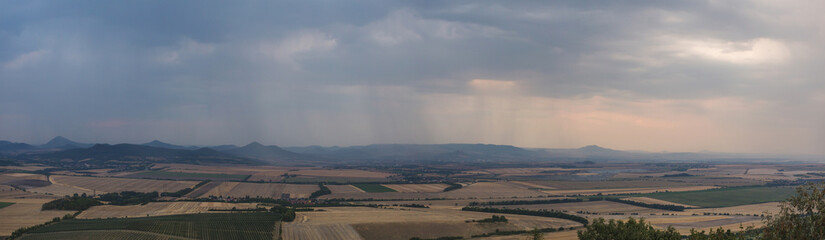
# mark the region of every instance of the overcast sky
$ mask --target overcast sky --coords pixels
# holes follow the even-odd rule
[[[825,154],[825,19],[821,15],[825,1],[536,1],[291,1],[284,3],[246,1],[39,1],[0,1],[0,139],[41,144],[58,134],[80,142],[141,143],[156,139],[177,144],[245,144],[252,141],[286,146],[307,145],[357,145],[377,143],[483,143],[555,148],[578,147],[593,144],[618,149],[660,151],[703,151]]]

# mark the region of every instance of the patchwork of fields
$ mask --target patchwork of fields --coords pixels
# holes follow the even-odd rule
[[[53,175],[49,180],[55,185],[61,185],[81,189],[90,192],[94,190],[99,193],[129,191],[144,192],[174,192],[186,188],[190,188],[200,182],[196,181],[180,181],[160,180],[140,179],[118,178],[90,177]]]
[[[160,216],[184,214],[206,213],[212,210],[229,210],[233,208],[242,209],[252,209],[256,208],[258,204],[254,203],[236,203],[214,202],[151,202],[143,205],[137,205],[119,206],[107,205],[95,206],[82,212],[77,218],[82,219],[109,218],[137,217]]]
[[[486,176],[505,175],[519,177],[515,180],[486,180],[459,182],[464,187],[444,192],[449,185],[441,183],[413,184],[382,184],[392,174],[355,169],[343,170],[302,167],[286,168],[264,167],[260,169],[245,167],[222,167],[208,166],[166,165],[163,170],[119,173],[119,177],[99,177],[18,173],[1,173],[0,181],[19,185],[0,185],[0,237],[20,227],[36,225],[73,211],[40,211],[42,204],[64,195],[128,191],[149,192],[171,192],[195,186],[199,181],[140,179],[133,177],[178,179],[214,179],[184,195],[188,198],[216,196],[239,198],[245,197],[296,198],[305,198],[319,189],[317,184],[266,183],[279,180],[312,181],[335,179],[351,184],[325,184],[333,193],[319,197],[323,199],[394,199],[389,201],[353,201],[353,203],[385,205],[381,208],[355,207],[321,207],[309,212],[298,212],[296,221],[281,224],[271,219],[251,224],[257,228],[244,233],[244,239],[271,239],[278,236],[288,239],[382,239],[436,238],[447,236],[469,236],[498,231],[514,231],[538,228],[577,227],[580,223],[554,218],[506,214],[508,223],[479,223],[471,221],[489,218],[491,213],[460,211],[471,202],[502,201],[528,201],[577,197],[591,195],[611,195],[641,203],[686,206],[686,211],[668,211],[609,201],[590,201],[546,204],[496,205],[497,208],[518,208],[532,210],[554,210],[589,218],[625,219],[630,216],[644,217],[657,229],[672,226],[684,234],[693,228],[705,230],[719,226],[735,230],[742,226],[761,226],[761,215],[779,212],[778,203],[794,193],[794,187],[737,186],[754,182],[762,184],[774,178],[760,176],[790,173],[805,174],[809,171],[795,169],[782,171],[772,168],[739,169],[737,165],[686,171],[695,175],[667,178],[647,176],[674,174],[674,171],[621,173],[623,178],[592,181],[537,180],[523,177],[535,174],[563,174],[571,169],[543,168],[538,169],[516,168],[480,170]],[[74,220],[56,224],[26,235],[23,239],[93,239],[98,238],[145,239],[226,238],[229,230],[221,228],[206,229],[198,226],[213,224],[222,212],[209,210],[249,209],[260,207],[257,203],[198,202],[175,201],[126,206],[101,205],[85,210]],[[575,230],[546,234],[561,239],[575,239]],[[524,235],[481,238],[486,239],[522,239]],[[111,174],[103,170],[89,170],[94,175]],[[713,174],[749,175],[752,177],[727,177]],[[245,178],[262,182],[240,182]],[[161,223],[169,227],[149,227]]]
[[[310,184],[292,184],[270,183],[258,183],[236,182],[223,182],[198,197],[220,196],[240,198],[243,197],[260,197],[281,198],[282,194],[288,194],[293,198],[307,198],[313,192],[319,190],[318,185]]]

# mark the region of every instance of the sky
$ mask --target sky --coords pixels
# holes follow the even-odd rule
[[[80,142],[143,143],[156,139],[170,143],[192,145],[245,144],[252,141],[283,146],[324,145],[348,146],[381,143],[480,143],[549,148],[570,148],[593,144],[616,149],[677,152],[692,151],[825,154],[825,47],[825,18],[821,17],[823,1],[261,1],[0,1],[0,140],[42,144],[58,134]]]

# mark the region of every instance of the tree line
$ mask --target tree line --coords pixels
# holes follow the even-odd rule
[[[487,213],[500,213],[513,214],[524,215],[559,218],[565,219],[581,223],[584,225],[588,225],[588,221],[586,218],[579,216],[551,210],[549,211],[544,209],[540,210],[514,209],[500,208],[478,207],[472,207],[468,206],[461,209],[464,211],[489,212]]]
[[[480,202],[470,202],[467,206],[475,206],[496,205],[520,205],[543,204],[567,203],[574,202],[582,202],[584,199],[576,198],[566,198],[564,199],[553,199],[531,200],[516,200],[502,201]]]

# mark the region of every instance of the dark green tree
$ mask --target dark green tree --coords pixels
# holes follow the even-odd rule
[[[813,239],[825,239],[825,184],[821,183],[815,184],[810,182],[809,184],[798,187],[796,195],[791,197],[782,203],[779,212],[775,215],[766,216],[763,220],[767,226],[764,229],[763,239],[771,240],[776,239],[796,239],[800,240]]]
[[[612,219],[608,221],[601,218],[596,219],[583,230],[578,231],[577,235],[580,240],[680,240],[681,236],[673,227],[669,227],[665,230],[661,230],[655,229],[643,219],[638,220],[631,217],[626,221],[619,221]]]

